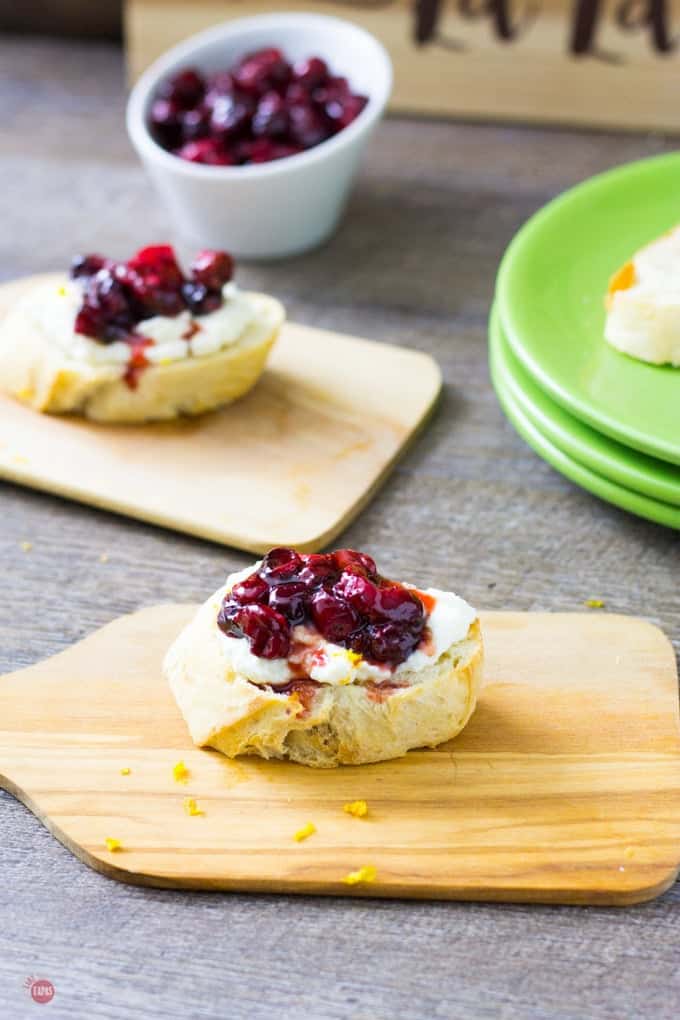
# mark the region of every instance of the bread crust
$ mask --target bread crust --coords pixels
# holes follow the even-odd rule
[[[283,306],[274,298],[261,294],[249,294],[262,314],[236,342],[211,355],[184,358],[167,364],[151,364],[140,373],[136,388],[132,389],[122,378],[120,365],[92,364],[70,358],[32,323],[21,301],[9,312],[0,325],[0,389],[37,410],[46,413],[76,413],[98,422],[123,423],[169,420],[185,415],[196,415],[229,403],[243,395],[257,382],[285,317]],[[61,276],[54,276],[55,287],[65,279]]]
[[[295,692],[287,694],[258,686],[233,671],[225,660],[220,643],[224,639],[216,624],[216,605],[212,598],[200,610],[171,646],[164,661],[164,672],[196,745],[212,747],[229,757],[248,755],[284,759],[319,768],[370,763],[402,756],[411,748],[437,745],[455,737],[465,726],[475,708],[482,673],[483,649],[479,620],[474,620],[465,639],[448,648],[433,665],[414,673],[400,674],[399,681],[410,685],[393,689],[382,701],[375,701],[370,687],[357,683],[344,686],[321,685],[308,711]]]

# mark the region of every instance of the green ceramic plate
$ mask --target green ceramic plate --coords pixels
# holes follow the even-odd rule
[[[499,271],[497,300],[504,332],[516,356],[541,388],[570,413],[622,443],[674,463],[680,463],[680,368],[651,366],[614,351],[603,339],[605,294],[609,276],[638,249],[680,221],[680,155],[673,154],[628,165],[589,180],[550,203],[521,229],[506,252]]]
[[[569,414],[553,401],[534,383],[513,354],[504,336],[496,306],[493,308],[490,323],[490,333],[493,338],[497,367],[507,391],[536,428],[548,439],[580,463],[608,479],[640,493],[680,507],[680,467],[648,456],[621,444],[594,430]]]
[[[512,395],[506,383],[497,352],[498,338],[491,334],[490,363],[492,380],[499,400],[507,416],[519,433],[536,452],[559,472],[581,487],[608,502],[641,517],[680,530],[680,508],[638,493],[607,479],[580,463],[562,450],[543,434],[532,422]]]

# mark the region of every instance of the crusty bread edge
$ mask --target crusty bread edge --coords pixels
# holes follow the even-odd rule
[[[229,757],[245,755],[287,759],[318,768],[363,764],[403,756],[409,749],[440,744],[455,737],[466,725],[475,708],[483,667],[483,644],[479,620],[473,621],[466,638],[447,649],[435,664],[412,676],[410,685],[396,690],[378,705],[370,700],[363,685],[322,686],[307,714],[296,694],[280,694],[257,686],[225,668],[218,629],[215,625],[215,600],[208,600],[167,652],[163,669],[196,745],[212,747]]]
[[[30,300],[30,292],[0,323],[0,389],[36,410],[46,413],[77,413],[96,421],[114,423],[137,423],[173,419],[180,416],[200,414],[231,402],[244,395],[257,382],[285,318],[283,306],[272,296],[249,292],[249,296],[259,304],[265,316],[247,328],[237,342],[209,355],[147,366],[140,375],[137,389],[131,389],[122,378],[120,367],[115,365],[93,365],[70,360],[34,327],[22,310],[23,302]]]

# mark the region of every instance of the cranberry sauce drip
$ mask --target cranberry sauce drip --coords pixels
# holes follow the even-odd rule
[[[165,149],[184,159],[198,163],[223,166],[262,163],[296,154],[321,143],[352,123],[366,106],[367,97],[353,93],[346,78],[332,75],[326,63],[316,56],[291,65],[278,48],[266,48],[245,56],[230,69],[206,76],[191,68],[180,71],[161,85],[150,111],[149,126],[152,136]]]
[[[258,570],[235,585],[225,598],[218,615],[218,626],[229,637],[247,637],[253,655],[264,658],[286,658],[290,653],[292,628],[300,623],[314,628],[328,641],[358,652],[370,661],[395,667],[402,662],[418,647],[425,633],[426,614],[423,602],[410,590],[379,575],[374,561],[366,554],[347,549],[324,555],[316,554],[304,555],[287,548],[275,548],[267,554]]]
[[[214,311],[222,305],[221,287],[231,279],[233,272],[233,260],[227,252],[206,250],[199,253],[189,267],[188,277],[183,274],[170,245],[156,245],[143,248],[127,262],[118,262],[96,254],[77,256],[72,262],[70,276],[83,282],[83,300],[75,321],[75,331],[104,344],[122,340],[131,344],[131,369],[143,367],[146,362],[143,353],[142,337],[134,331],[136,324],[145,319],[158,315],[173,317],[186,310],[195,316]]]

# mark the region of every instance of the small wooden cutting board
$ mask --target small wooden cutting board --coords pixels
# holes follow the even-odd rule
[[[282,544],[306,551],[322,548],[344,529],[370,499],[433,408],[441,388],[441,372],[432,358],[424,353],[287,322],[270,357],[266,371],[254,389],[242,399],[216,412],[171,423],[116,426],[93,423],[75,416],[43,415],[0,393],[0,476],[15,482],[258,553]],[[51,276],[27,278],[0,286],[0,319],[19,296]]]
[[[680,864],[680,744],[677,675],[673,650],[660,630],[638,619],[610,615],[493,613],[481,616],[487,651],[486,680],[476,713],[461,736],[448,744],[376,765],[321,771],[287,763],[244,759],[233,762],[214,752],[195,749],[160,671],[163,653],[196,607],[171,605],[150,608],[117,620],[60,655],[0,680],[0,783],[22,800],[65,845],[91,866],[121,881],[183,888],[626,905],[655,897],[674,881]],[[373,883],[346,885],[343,877],[369,864],[378,870]],[[369,815],[361,820],[343,812],[344,803],[358,799],[368,801]],[[174,780],[172,767],[182,759],[190,772],[185,785]],[[293,835],[309,821],[317,832],[298,844]],[[190,796],[204,814],[189,817],[182,804]],[[121,841],[117,853],[106,849],[107,837]]]

